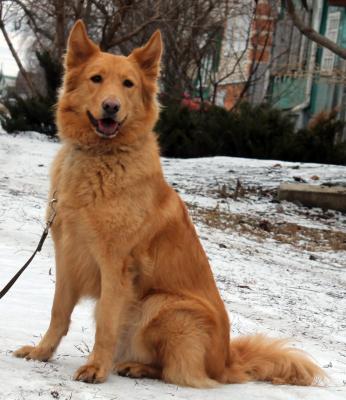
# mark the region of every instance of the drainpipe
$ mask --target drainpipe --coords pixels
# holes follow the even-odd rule
[[[305,98],[303,102],[293,107],[291,111],[295,113],[300,113],[310,105],[312,87],[313,83],[313,78],[316,61],[317,43],[312,41],[311,46],[310,57],[309,61],[307,79],[305,91]],[[313,15],[312,28],[318,32],[319,32],[323,6],[323,0],[317,0],[316,8],[314,7],[313,11]],[[299,121],[297,125],[300,125]],[[302,113],[300,116],[302,117]]]

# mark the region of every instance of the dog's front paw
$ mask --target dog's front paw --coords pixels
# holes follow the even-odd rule
[[[13,355],[16,357],[22,358],[26,358],[28,360],[33,359],[31,360],[48,361],[52,354],[52,350],[41,347],[28,346],[24,346],[14,352]]]
[[[74,379],[80,381],[88,383],[101,383],[105,381],[106,380],[109,373],[105,368],[96,364],[86,364],[78,369],[74,375]]]

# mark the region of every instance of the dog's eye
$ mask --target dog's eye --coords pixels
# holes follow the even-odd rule
[[[124,86],[129,88],[134,86],[134,84],[131,80],[127,79],[126,78],[123,82],[123,84]]]
[[[101,83],[102,81],[102,76],[100,75],[95,75],[90,78],[92,82],[97,83]]]

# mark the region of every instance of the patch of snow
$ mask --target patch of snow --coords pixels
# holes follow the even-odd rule
[[[309,387],[275,386],[263,383],[251,383],[240,385],[222,385],[215,389],[201,390],[179,387],[149,380],[133,380],[112,375],[103,385],[91,385],[75,382],[71,378],[75,370],[83,363],[94,341],[93,302],[82,302],[73,313],[71,328],[51,362],[42,363],[13,358],[11,352],[22,345],[37,343],[48,326],[54,289],[54,255],[52,243],[49,238],[41,252],[8,294],[0,302],[0,399],[16,400],[47,399],[81,400],[98,399],[144,399],[240,400],[249,399],[288,400],[300,399],[319,400],[340,400],[346,398],[346,251],[316,251],[312,260],[309,252],[269,238],[261,240],[249,234],[207,226],[197,221],[197,228],[212,265],[219,289],[228,309],[232,323],[232,335],[263,332],[275,337],[290,337],[298,347],[308,351],[330,376],[332,382],[324,388]],[[345,179],[346,167],[221,157],[188,160],[163,159],[164,170],[168,180],[180,193],[185,201],[205,209],[219,208],[227,212],[296,223],[314,228],[346,230],[346,214],[334,212],[330,218],[321,219],[321,210],[310,210],[308,215],[301,214],[301,208],[289,203],[283,203],[281,211],[267,196],[250,195],[236,201],[231,198],[221,199],[216,195],[221,184],[234,189],[236,180],[240,178],[242,185],[274,189],[283,181],[291,181],[296,174],[310,182],[313,175],[319,175],[319,183]],[[42,232],[48,188],[49,166],[59,146],[38,134],[10,136],[0,133],[0,249],[1,259],[0,288],[7,282],[32,253]]]

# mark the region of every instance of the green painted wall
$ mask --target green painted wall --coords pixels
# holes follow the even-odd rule
[[[311,94],[311,101],[310,106],[307,112],[310,116],[324,110],[329,110],[336,106],[343,90],[343,83],[333,83],[333,76],[329,77],[320,77],[314,81]],[[346,47],[346,15],[345,8],[341,7],[328,6],[325,4],[322,17],[320,32],[323,36],[325,34],[328,15],[329,12],[337,11],[341,12],[338,42],[341,46]],[[317,65],[320,65],[322,57],[322,49],[319,49],[317,55]],[[336,64],[340,60],[336,57]]]
[[[290,109],[302,103],[305,99],[306,78],[280,77],[272,77],[271,90],[272,103],[282,109]],[[342,96],[342,92],[344,87],[344,83],[334,83],[332,77],[318,77],[313,83],[311,93],[310,106],[306,111],[306,116],[308,120],[313,114],[323,110],[330,110],[338,104]],[[341,13],[338,42],[342,47],[346,47],[346,8],[342,7],[329,6],[325,0],[321,19],[320,33],[324,35],[326,30],[327,20],[329,12],[339,11]],[[319,67],[322,57],[322,50],[320,47],[317,52],[316,62]]]
[[[294,107],[303,102],[305,97],[306,79],[304,78],[284,77],[277,77],[273,78],[272,83],[272,91],[271,96],[273,105],[274,105],[282,109],[290,109]]]

